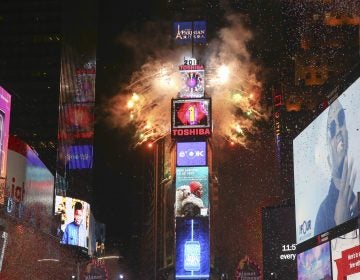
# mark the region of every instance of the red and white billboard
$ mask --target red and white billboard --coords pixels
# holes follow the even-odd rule
[[[7,151],[8,147],[9,127],[10,114],[11,102],[11,96],[5,89],[0,86],[0,205],[4,203],[5,183],[6,173]]]
[[[33,150],[23,141],[16,137],[10,135],[9,142],[7,166],[6,193],[7,200],[6,211],[9,215],[25,220],[43,231],[50,233],[53,210],[54,180],[54,176],[48,169]]]
[[[198,136],[207,137],[211,136],[211,98],[192,98],[190,99],[172,99],[172,127],[171,131],[172,133],[172,137],[194,137]]]

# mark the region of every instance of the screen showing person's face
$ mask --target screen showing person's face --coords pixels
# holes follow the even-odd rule
[[[82,221],[82,219],[83,211],[81,209],[77,209],[76,211],[75,209],[74,216],[74,222],[78,225],[80,225]]]
[[[330,148],[331,155],[332,174],[338,178],[341,178],[342,169],[347,151],[348,147],[348,135],[346,127],[345,112],[339,101],[335,101],[329,108],[328,123],[328,133]]]

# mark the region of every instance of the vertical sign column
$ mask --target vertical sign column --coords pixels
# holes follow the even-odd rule
[[[176,189],[175,208],[175,253],[176,257],[175,274],[175,279],[210,279],[210,234],[209,211],[209,171],[207,155],[207,138],[211,136],[211,99],[205,97],[204,65],[196,65],[196,59],[190,58],[184,60],[184,64],[179,67],[182,80],[182,85],[177,99],[172,99],[172,136],[176,141],[176,168],[175,185]]]

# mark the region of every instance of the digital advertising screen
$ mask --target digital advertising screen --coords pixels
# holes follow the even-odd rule
[[[9,141],[7,167],[6,190],[6,196],[7,200],[6,207],[6,213],[11,216],[24,220],[32,225],[45,232],[50,233],[53,214],[54,180],[54,176],[31,148],[25,142],[14,136],[10,136]]]
[[[296,253],[295,215],[295,206],[278,206],[276,207],[267,207],[262,209],[262,220],[263,242],[263,271],[264,279],[272,279],[273,275],[276,275],[277,279],[296,279],[297,272]]]
[[[201,142],[177,142],[176,144],[177,158],[176,157],[177,166],[205,166],[207,163],[207,146],[205,141]]]
[[[182,83],[181,84],[181,88],[179,92],[179,96],[182,98],[200,98],[204,97],[205,83],[204,74],[204,70],[180,70],[181,79]]]
[[[11,103],[11,96],[5,89],[0,86],[0,180],[4,180],[6,176],[7,149],[8,147],[9,127]],[[0,204],[4,205],[4,200],[5,184],[1,183],[0,186]]]
[[[293,144],[296,221],[296,234],[297,243],[300,243],[329,230],[359,215],[358,210],[356,195],[360,190],[360,180],[355,179],[355,173],[359,174],[360,142],[360,131],[359,127],[360,111],[360,100],[359,96],[360,88],[360,79],[357,79],[336,99],[306,128],[294,139]],[[340,191],[345,195],[339,195]]]
[[[96,73],[96,69],[95,67],[93,68],[88,68],[90,69],[85,68],[77,69],[76,72],[76,89],[75,94],[73,97],[73,101],[78,102],[85,102],[83,103],[91,102],[95,102],[95,85]]]
[[[61,224],[58,232],[60,239],[60,243],[66,245],[78,246],[88,248],[89,246],[90,215],[90,206],[87,202],[77,199],[69,197],[57,196],[55,198],[55,214],[61,215]]]
[[[311,249],[303,252],[297,255],[297,266],[298,280],[332,280],[331,271],[330,248],[330,243],[326,242]]]
[[[75,146],[71,146],[67,147],[67,153],[66,157],[67,167],[69,169],[88,169],[92,168],[93,162],[93,146],[91,145],[73,145]]]
[[[207,34],[206,21],[195,21],[193,22],[194,38],[194,43],[203,44],[205,44],[207,40]]]
[[[172,137],[197,136],[211,136],[211,98],[205,98],[203,99],[172,99]]]
[[[75,139],[84,138],[89,138],[93,137],[93,126],[94,120],[93,109],[93,105],[89,104],[68,104],[61,107],[61,116],[59,138],[64,139],[70,139],[77,138]]]
[[[176,272],[175,279],[209,279],[210,273],[210,250],[209,227],[209,222],[208,218],[195,218],[191,219],[181,218],[176,218]]]
[[[205,167],[177,167],[176,171],[175,214],[176,217],[187,217],[189,218],[203,216],[207,216],[209,207],[209,170],[207,166]]]
[[[356,229],[338,237],[331,240],[332,267],[333,278],[331,279],[336,280],[340,279],[353,280],[360,279],[360,256],[359,229]]]

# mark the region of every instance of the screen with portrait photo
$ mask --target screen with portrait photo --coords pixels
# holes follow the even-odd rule
[[[55,201],[55,214],[60,215],[61,219],[61,224],[59,227],[58,234],[60,238],[60,243],[65,245],[69,245],[82,247],[87,248],[89,247],[89,240],[90,218],[90,206],[87,202],[77,199],[69,197],[56,196]]]
[[[360,191],[360,179],[354,180],[354,173],[359,173],[360,145],[360,131],[359,127],[360,113],[360,79],[357,79],[306,128],[294,139],[293,144],[296,221],[296,233],[297,243],[303,242],[351,219],[358,215],[355,194]],[[348,194],[347,200],[338,195],[340,189],[349,186],[347,190]],[[346,172],[344,166],[349,166]]]
[[[176,167],[176,183],[175,212],[175,216],[189,217],[200,216],[207,216],[209,207],[209,177],[209,170],[207,166],[202,167]]]

